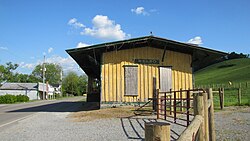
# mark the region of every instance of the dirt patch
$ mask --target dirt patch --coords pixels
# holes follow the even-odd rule
[[[68,117],[73,119],[73,121],[83,122],[96,120],[97,119],[115,118],[118,118],[134,116],[134,112],[135,108],[130,106],[122,106],[124,107],[108,108],[103,109],[88,111],[83,111],[70,114]]]

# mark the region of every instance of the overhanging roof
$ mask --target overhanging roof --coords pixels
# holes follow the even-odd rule
[[[143,37],[135,38],[131,39],[118,41],[99,44],[86,47],[70,49],[66,50],[66,51],[78,64],[85,72],[88,75],[97,78],[101,77],[100,76],[100,69],[101,57],[102,53],[117,50],[122,50],[131,48],[135,48],[147,46],[157,48],[175,51],[184,53],[191,54],[193,59],[192,64],[193,68],[202,68],[208,65],[213,61],[227,55],[227,53],[202,47],[192,44],[184,43],[163,38],[161,38],[153,36],[145,36]]]

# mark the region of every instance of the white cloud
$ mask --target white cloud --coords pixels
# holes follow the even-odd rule
[[[48,53],[50,53],[54,50],[53,49],[51,46],[48,50]]]
[[[8,48],[6,47],[0,47],[0,50],[8,50]]]
[[[65,57],[57,56],[59,55],[54,55],[54,56],[47,58],[46,59],[46,63],[51,63],[60,65],[63,69],[64,72],[75,71],[79,71],[79,67],[75,61],[69,56]],[[29,70],[28,72],[33,70],[36,66],[43,63],[43,60],[37,60],[36,62],[32,63],[27,63],[23,62],[19,63],[19,67],[24,69]]]
[[[76,18],[73,18],[68,21],[68,25],[69,25],[75,28],[83,28],[86,26],[82,24],[83,23],[78,22]]]
[[[77,45],[77,48],[80,48],[89,46],[91,45],[81,42],[80,41]]]
[[[67,57],[63,57],[56,55],[53,56],[46,59],[47,64],[48,63],[52,63],[60,65],[63,69],[64,72],[75,71],[77,71],[79,67],[78,66],[76,62],[69,56]]]
[[[95,37],[100,39],[111,40],[120,40],[131,37],[130,36],[130,35],[125,33],[121,28],[121,26],[120,24],[116,24],[115,21],[109,19],[108,16],[98,15],[97,15],[92,19],[93,27],[89,28],[89,27],[84,28],[82,32],[80,33],[83,35],[87,35]]]
[[[35,68],[36,64],[34,63],[26,63],[22,62],[18,65],[22,68],[30,69],[31,70]]]
[[[193,38],[188,41],[187,43],[195,44],[199,45],[203,44],[202,41],[201,37],[199,36],[197,36]]]
[[[139,15],[144,15],[145,16],[150,14],[146,11],[145,12],[145,8],[143,7],[138,7],[134,9],[131,9],[131,12],[136,14]]]

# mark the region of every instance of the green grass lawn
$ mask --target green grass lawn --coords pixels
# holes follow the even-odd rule
[[[246,58],[242,59],[235,59],[222,62],[209,66],[203,69],[196,72],[195,73],[195,81],[196,87],[205,88],[211,88],[216,89],[220,87],[226,88],[225,89],[225,106],[239,105],[238,104],[238,88],[241,88],[241,105],[250,105],[250,60],[249,58]],[[219,97],[216,93],[214,96],[214,102],[216,107],[220,106],[219,105]]]

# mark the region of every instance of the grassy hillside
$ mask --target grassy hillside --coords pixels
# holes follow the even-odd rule
[[[195,84],[198,85],[217,84],[228,84],[229,81],[233,82],[231,83],[250,82],[250,60],[249,58],[245,58],[243,59],[235,59],[222,62],[212,65],[196,72],[195,73]]]
[[[239,105],[238,101],[238,90],[240,87],[241,91],[241,98],[242,102],[240,105],[250,105],[250,59],[244,58],[246,59],[235,59],[222,62],[212,65],[196,72],[195,73],[195,81],[196,87],[207,88],[209,87],[215,89],[222,87],[225,89],[225,106],[238,105]],[[219,96],[214,94],[214,98],[215,106],[219,107]],[[231,83],[231,85],[229,85],[229,80]]]

